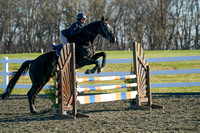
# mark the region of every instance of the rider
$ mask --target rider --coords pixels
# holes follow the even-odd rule
[[[81,12],[77,14],[77,22],[73,23],[70,27],[70,28],[62,30],[60,34],[60,36],[61,44],[57,45],[52,44],[52,51],[56,51],[56,53],[59,57],[60,53],[60,51],[63,46],[63,45],[68,43],[68,38],[73,37],[74,37],[79,34],[81,30],[84,26],[86,19],[86,15],[83,13]]]
[[[60,36],[61,42],[63,45],[67,43],[68,43],[67,38],[73,37],[79,34],[81,30],[84,26],[86,19],[86,15],[84,13],[80,12],[81,13],[77,14],[77,22],[73,23],[70,27],[71,28],[66,29],[61,31]]]

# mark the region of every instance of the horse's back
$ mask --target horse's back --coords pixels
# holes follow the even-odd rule
[[[32,62],[29,70],[29,74],[32,81],[34,82],[34,81],[38,82],[40,80],[42,81],[48,77],[49,79],[49,73],[51,73],[55,66],[57,61],[57,57],[56,53],[51,51],[51,52],[46,53],[41,55],[34,60]]]

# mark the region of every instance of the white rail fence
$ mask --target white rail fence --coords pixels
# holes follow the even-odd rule
[[[20,64],[26,61],[26,59],[8,59],[8,57],[3,57],[3,59],[0,59],[0,65],[3,64],[3,71],[0,71],[0,76],[3,76],[3,84],[0,84],[0,88],[3,88],[4,91],[9,82],[9,75],[13,74],[12,73],[12,71],[9,71],[9,63],[20,63]],[[181,57],[172,57],[154,58],[147,58],[148,62],[161,62],[180,61],[199,60],[200,60],[200,56],[185,56]],[[152,71],[151,74],[153,75],[157,75],[176,74],[181,74],[196,73],[200,73],[200,68],[198,69],[191,69],[173,70],[168,70]],[[200,86],[200,81],[198,82],[190,82],[172,83],[152,83],[152,88],[171,87],[175,87],[194,86]],[[114,75],[112,76],[119,75],[128,75],[131,73],[129,72],[103,72],[100,74],[94,74],[91,76],[101,76]],[[108,58],[107,63],[132,63],[133,59],[109,59]],[[31,88],[31,84],[16,84],[15,88]],[[89,76],[82,73],[77,73],[78,76]],[[50,85],[46,85],[42,88],[46,89],[49,88]],[[27,72],[26,76],[30,75]]]
[[[0,59],[0,65],[2,62],[3,66],[3,71],[1,72],[0,70],[0,77],[2,74],[3,78],[3,84],[0,84],[0,88],[4,88],[2,89],[5,90],[9,82],[9,75],[13,75],[12,74],[13,71],[9,71],[9,63],[16,63],[21,64],[27,60],[28,59],[8,59],[8,57],[3,57],[3,59]],[[32,85],[30,84],[16,84],[15,88],[31,88]],[[43,88],[49,88],[49,85],[47,85]],[[28,73],[25,75],[27,76],[30,74]]]

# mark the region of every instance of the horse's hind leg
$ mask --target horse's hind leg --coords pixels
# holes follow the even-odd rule
[[[42,84],[37,90],[34,96],[33,97],[33,106],[35,103],[35,99],[38,93],[42,90],[45,85],[49,80],[51,78],[47,78],[47,81],[46,79],[45,83]]]
[[[45,85],[43,84],[37,84],[39,83],[35,84],[33,83],[32,87],[31,88],[27,94],[29,103],[30,112],[33,113],[37,113],[35,107],[35,98],[39,90],[40,92],[41,88]]]
[[[102,72],[106,65],[106,53],[104,52],[99,52],[101,53],[97,53],[90,59],[92,59],[96,60],[102,56],[103,57],[102,62],[102,63],[101,67],[98,67],[97,72],[98,74]]]

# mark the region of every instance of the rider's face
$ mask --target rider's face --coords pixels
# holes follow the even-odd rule
[[[85,18],[82,18],[81,21],[84,25],[86,20]]]

